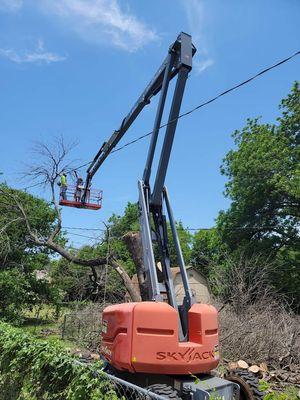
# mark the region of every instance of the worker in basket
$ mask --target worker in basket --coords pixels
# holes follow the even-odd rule
[[[67,176],[66,172],[62,172],[61,177],[60,175],[60,179],[59,186],[61,187],[60,191],[61,195],[61,197],[63,200],[67,200]]]
[[[91,186],[91,182],[89,182],[87,187],[86,194],[86,201],[88,204],[90,200]]]
[[[74,172],[76,179],[76,186],[74,194],[74,198],[76,202],[80,202],[81,200],[82,192],[84,188],[84,183],[82,178],[78,176],[78,175],[76,171],[74,171]]]

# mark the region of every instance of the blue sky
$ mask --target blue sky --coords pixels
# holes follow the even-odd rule
[[[15,187],[23,187],[31,183],[19,181],[18,173],[24,169],[23,163],[31,159],[29,151],[33,141],[40,140],[50,143],[56,135],[63,134],[67,140],[77,139],[79,143],[72,156],[82,162],[90,160],[102,144],[120,124],[166,55],[168,47],[181,30],[192,34],[194,43],[198,50],[194,62],[194,67],[187,84],[181,111],[187,110],[263,68],[299,50],[300,26],[300,0],[227,0],[148,0],[0,0],[0,123],[1,149],[0,170],[3,174],[2,178]],[[294,80],[299,79],[300,61],[300,56],[229,95],[183,119],[179,122],[166,182],[171,196],[175,217],[189,227],[211,227],[219,210],[228,207],[229,202],[223,195],[225,179],[220,174],[219,169],[222,159],[233,144],[231,133],[245,124],[246,117],[262,116],[263,121],[273,122],[278,114],[278,103],[288,92]],[[96,212],[64,208],[63,215],[65,226],[99,228],[113,212],[121,213],[126,203],[137,199],[137,181],[142,175],[148,147],[149,138],[109,157],[94,179],[94,186],[104,190],[103,210]],[[154,100],[127,133],[123,143],[152,129],[156,100]],[[72,235],[69,239],[77,246],[90,240]],[[46,193],[37,188],[32,193],[42,196]]]

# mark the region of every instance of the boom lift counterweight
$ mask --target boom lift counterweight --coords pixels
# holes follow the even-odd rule
[[[237,384],[209,375],[210,371],[219,364],[217,311],[212,305],[196,304],[189,283],[168,193],[165,184],[165,180],[187,78],[192,66],[192,58],[196,51],[192,43],[191,36],[182,32],[170,47],[167,56],[158,70],[129,113],[123,120],[119,129],[113,133],[109,140],[102,145],[88,169],[82,198],[84,203],[93,177],[102,164],[118,143],[146,105],[150,103],[152,97],[160,93],[147,159],[142,179],[138,181],[140,225],[144,260],[144,277],[148,290],[147,301],[109,306],[103,312],[101,353],[113,371],[129,380],[147,387],[154,384],[169,385],[186,399],[209,399],[212,392],[224,400],[239,399],[239,389]],[[156,146],[170,81],[177,77],[153,186],[150,183]],[[185,294],[182,304],[177,303],[171,269],[167,220],[169,222]],[[158,247],[159,257],[155,257],[154,244]],[[197,375],[200,380],[196,383],[191,374]],[[159,261],[162,268],[161,272],[156,268]]]

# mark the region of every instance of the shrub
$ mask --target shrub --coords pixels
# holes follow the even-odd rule
[[[105,377],[101,370],[101,363],[95,363],[87,366],[76,362],[75,357],[67,353],[57,341],[49,342],[34,338],[18,329],[11,327],[4,323],[0,323],[0,400],[38,400],[42,399],[53,400],[79,400],[118,399],[111,384]]]
[[[216,268],[213,283],[218,289],[219,295],[218,301],[223,303],[219,313],[221,332],[220,339],[224,357],[235,360],[242,358],[253,363],[257,363],[266,361],[277,367],[294,364],[300,365],[300,316],[293,313],[282,295],[279,296],[275,289],[269,283],[268,275],[273,266],[273,264],[256,255],[250,259],[241,258],[240,260],[226,259],[226,268]]]
[[[0,318],[9,322],[13,322],[17,324],[21,323],[23,318],[22,313],[22,307],[26,304],[31,293],[30,285],[24,274],[23,276],[17,269],[12,269],[10,270],[6,270],[0,271]]]
[[[243,312],[237,313],[231,305],[226,307],[219,313],[221,333],[220,339],[223,356],[231,360],[237,360],[241,358],[249,362],[256,364],[262,362],[267,362],[277,368],[287,365],[300,365],[300,320],[299,316],[289,313],[281,306],[273,302],[269,302],[265,301],[247,306]]]

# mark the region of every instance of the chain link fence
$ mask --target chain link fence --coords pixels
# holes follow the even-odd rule
[[[69,314],[65,314],[61,328],[61,336],[63,340],[68,340],[76,343],[81,346],[90,350],[91,351],[96,351],[99,346],[101,342],[101,330],[102,312],[105,305],[103,304],[94,304],[87,307],[82,310],[75,311]]]
[[[116,394],[118,399],[127,400],[165,400],[169,398],[157,394],[146,388],[138,386],[133,383],[124,380],[120,378],[103,371],[98,372],[94,371],[95,377],[99,377],[102,382],[102,386],[103,394],[111,397]],[[80,361],[75,361],[75,363],[82,365],[87,365],[88,363]]]
[[[105,374],[105,375],[112,385],[113,389],[117,395],[118,398],[124,400],[149,400],[153,399],[158,400],[166,400],[167,398],[160,395],[156,394],[151,391],[144,388],[138,386],[134,384],[123,380],[119,378],[109,374]]]

